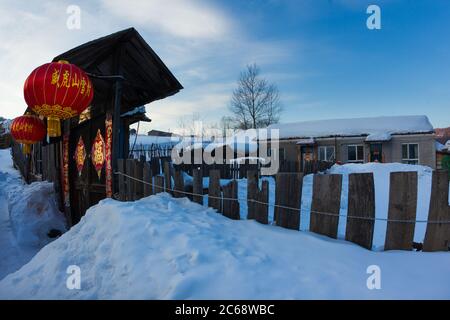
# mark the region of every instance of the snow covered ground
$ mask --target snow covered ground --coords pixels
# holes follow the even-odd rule
[[[13,168],[10,152],[9,150],[0,150],[0,280],[8,274],[17,270],[29,261],[41,248],[52,240],[46,234],[52,229],[58,230],[64,232],[66,228],[63,216],[58,210],[56,206],[52,184],[47,182],[36,182],[29,185],[25,185],[22,180],[18,171]]]
[[[52,242],[45,236],[50,228],[62,228],[63,221],[55,206],[50,183],[38,183],[26,187],[11,165],[9,151],[0,151],[0,299],[273,299],[450,299],[450,254],[446,252],[431,253],[396,251],[370,251],[343,240],[335,240],[308,232],[312,185],[312,174],[304,177],[301,232],[260,224],[252,220],[231,221],[211,209],[194,203],[185,198],[177,199],[163,193],[133,202],[122,202],[106,199],[90,209],[77,225]],[[387,211],[389,172],[418,170],[419,176],[419,192],[418,219],[426,219],[432,170],[425,167],[396,164],[336,165],[329,172],[344,174],[341,214],[346,214],[347,202],[348,172],[375,172],[376,214],[381,218]],[[368,268],[374,265],[381,269],[381,290],[368,290]],[[69,290],[66,284],[72,275],[67,272],[74,265],[80,268],[80,289]],[[377,224],[375,237],[381,246],[384,241],[385,227]],[[272,178],[263,178],[269,181],[270,203],[274,203],[274,182]],[[239,180],[239,197],[246,197],[246,180]],[[339,227],[341,238],[345,229],[345,219],[341,220]],[[245,201],[241,201],[242,215],[246,214]],[[423,239],[423,235],[417,232],[416,236]]]
[[[0,298],[53,299],[247,299],[300,299],[319,298],[342,299],[346,298],[363,299],[383,299],[450,298],[450,253],[403,252],[399,251],[379,252],[368,251],[348,242],[333,240],[307,232],[299,232],[261,224],[250,220],[232,221],[210,209],[191,202],[185,198],[175,199],[166,194],[160,194],[131,203],[123,203],[108,199],[91,208],[81,222],[55,241],[47,245],[27,264],[17,272],[9,275],[0,282]],[[369,290],[366,285],[368,277],[367,268],[375,264],[381,268],[381,290]],[[71,264],[80,267],[81,289],[70,290],[65,286],[69,276],[66,271]]]

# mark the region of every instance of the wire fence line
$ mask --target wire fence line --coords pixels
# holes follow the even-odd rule
[[[310,214],[311,213],[327,216],[335,217],[339,217],[351,219],[355,219],[369,221],[378,221],[400,223],[417,223],[440,224],[450,224],[450,221],[445,220],[441,221],[415,220],[406,220],[394,219],[375,217],[367,217],[346,215],[327,212],[318,211],[314,210],[310,210]],[[255,199],[241,198],[242,197],[232,198],[220,196],[214,196],[207,194],[200,194],[187,191],[183,190],[177,190],[171,189],[171,191],[182,194],[201,197],[206,196],[209,198],[220,200],[237,201],[245,201],[273,207],[294,211],[299,211],[300,215],[302,213],[300,208],[291,207],[277,204],[273,203],[268,203],[260,201]],[[114,172],[115,175],[121,175],[127,177],[127,178],[159,189],[166,190],[167,188],[163,186],[159,186],[147,181],[142,180],[121,172]]]

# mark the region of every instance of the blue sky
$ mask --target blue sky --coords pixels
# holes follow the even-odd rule
[[[22,91],[24,80],[33,68],[52,59],[56,55],[86,41],[132,26],[138,30],[186,88],[177,95],[148,105],[147,110],[153,122],[142,127],[143,131],[152,128],[167,130],[176,128],[180,117],[188,117],[195,112],[207,123],[219,122],[221,115],[228,115],[227,106],[239,72],[249,63],[257,63],[261,68],[263,75],[278,85],[285,110],[281,118],[281,122],[350,117],[414,114],[427,114],[435,127],[450,126],[450,0],[398,0],[384,1],[344,0],[240,0],[206,1],[170,0],[52,1],[1,1],[0,8],[0,66],[3,75],[0,79],[0,115],[14,117],[22,113],[25,107]],[[366,29],[366,9],[369,4],[378,4],[381,9],[381,30]],[[66,29],[68,4],[78,5],[81,10],[81,30]]]

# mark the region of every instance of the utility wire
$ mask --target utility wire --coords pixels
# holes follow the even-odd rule
[[[384,218],[355,216],[346,215],[338,214],[339,213],[323,212],[314,210],[310,210],[311,213],[328,216],[335,217],[339,217],[351,219],[355,219],[371,221],[379,221],[401,223],[417,223],[440,224],[450,224],[450,221],[443,220],[443,221],[414,220],[404,220]],[[231,201],[246,201],[263,205],[294,211],[300,211],[300,214],[302,214],[300,208],[297,208],[281,205],[259,201],[255,199],[239,198],[240,197],[234,198],[213,196],[206,194],[199,194],[187,191],[177,190],[172,189],[173,192],[183,194],[194,196],[208,196],[208,198],[215,199]],[[163,186],[159,186],[154,184],[134,177],[121,172],[113,172],[117,175],[122,175],[132,180],[160,189],[164,190],[167,189]]]

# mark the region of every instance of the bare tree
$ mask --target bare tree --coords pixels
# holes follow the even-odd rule
[[[200,114],[198,113],[193,113],[190,115],[180,116],[177,121],[177,124],[178,128],[176,129],[176,133],[181,135],[184,136],[204,136],[205,132],[204,132],[203,128],[198,126],[199,123],[202,122],[202,118]]]
[[[261,128],[278,122],[282,111],[282,107],[280,103],[280,99],[279,92],[275,84],[270,83],[265,79],[260,77],[260,70],[256,64],[252,64],[247,66],[246,70],[241,73],[238,82],[238,87],[234,90],[229,108],[232,113],[235,127],[240,129]]]

